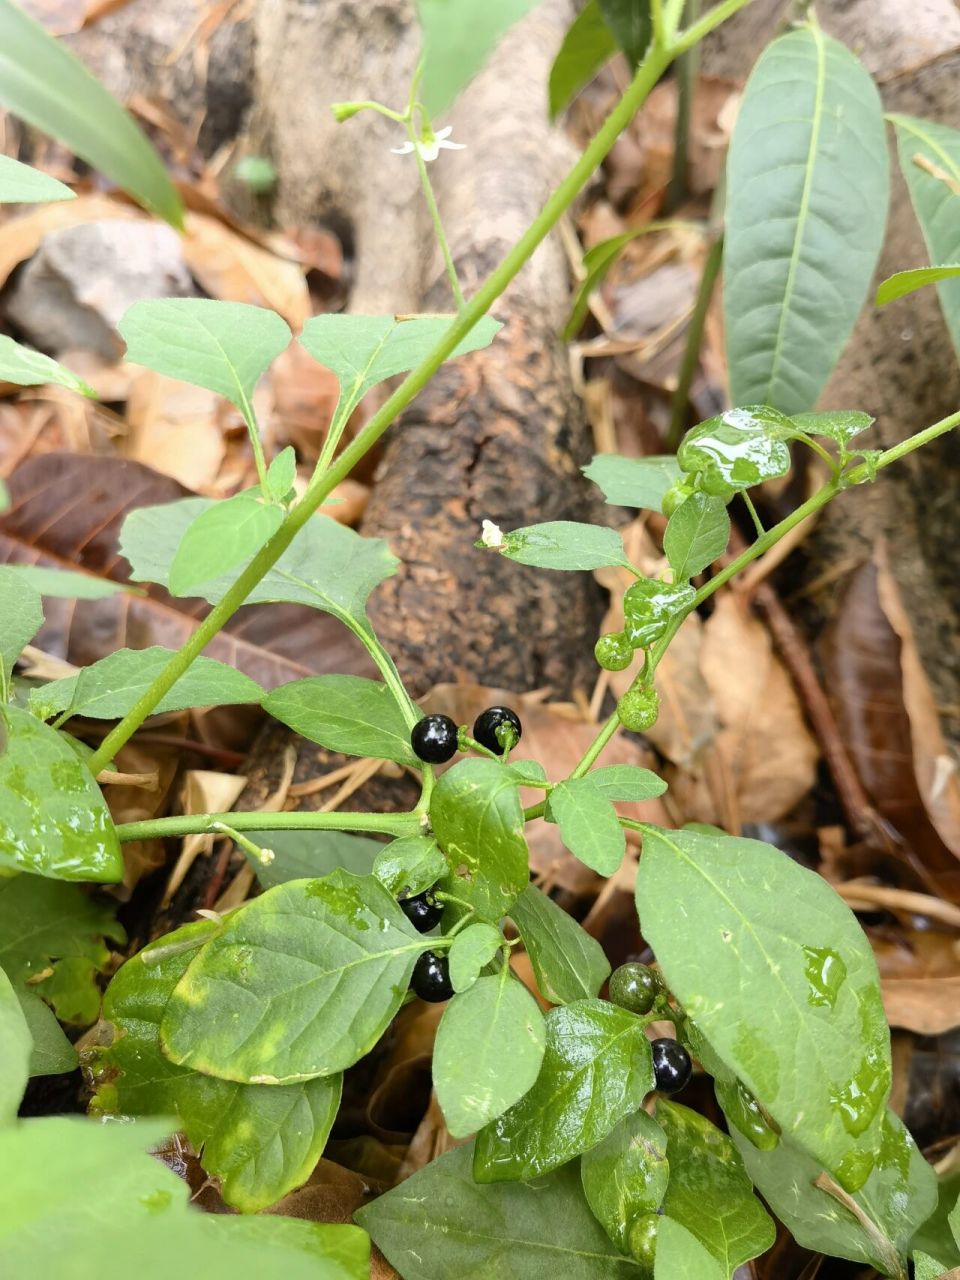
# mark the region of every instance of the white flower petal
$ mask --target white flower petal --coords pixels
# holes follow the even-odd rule
[[[421,156],[425,162],[435,161],[439,154],[440,145],[450,145],[448,144],[441,144],[434,140],[430,142],[418,142],[417,147]]]
[[[493,522],[488,519],[483,519],[482,526],[481,540],[486,547],[491,548],[499,548],[503,546],[504,542],[504,537],[500,528]]]
[[[466,144],[459,144],[448,141],[440,141],[436,144],[439,149],[466,149]]]
[[[448,137],[452,131],[452,126],[448,126],[437,131],[436,130],[435,136],[437,140],[442,140]]]
[[[398,147],[394,147],[390,149],[392,153],[402,155],[411,154],[414,150],[414,144],[408,140]]]

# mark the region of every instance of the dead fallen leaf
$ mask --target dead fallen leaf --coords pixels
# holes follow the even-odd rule
[[[189,489],[199,493],[209,489],[215,481],[225,454],[225,442],[217,420],[218,397],[205,389],[171,379],[150,370],[144,370],[131,381],[127,410],[128,433],[122,443],[122,454],[175,479]]]
[[[916,979],[881,979],[881,988],[886,1016],[891,1026],[904,1028],[920,1035],[931,1036],[939,1035],[960,1026],[960,976],[951,977]]]
[[[180,805],[178,811],[186,815],[229,812],[245,787],[247,779],[241,775],[205,770],[190,770],[185,774]],[[191,866],[198,856],[211,853],[216,837],[209,834],[195,835],[184,838],[179,857],[169,876],[162,900],[163,905],[168,904],[179,888]]]
[[[229,301],[247,303],[269,308],[281,314],[297,334],[311,314],[310,300],[303,269],[298,263],[279,257],[217,218],[191,212],[186,215],[186,232],[183,244],[184,256],[192,273],[209,296]]]
[[[106,785],[104,793],[114,821],[120,823],[150,820],[165,812],[168,799],[179,767],[180,753],[175,747],[153,743],[145,744],[132,739],[117,754],[116,765],[127,774],[153,772],[158,780],[151,790],[129,783]],[[122,891],[115,890],[126,901],[140,879],[163,864],[165,857],[164,843],[158,839],[124,843],[124,876]]]
[[[293,342],[285,349],[272,365],[269,375],[273,396],[273,406],[270,422],[272,435],[279,444],[291,443],[307,461],[316,461],[339,397],[339,383],[333,372],[312,359],[298,342]]]

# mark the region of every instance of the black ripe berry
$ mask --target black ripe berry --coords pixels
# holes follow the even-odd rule
[[[522,735],[521,721],[512,709],[502,706],[494,706],[483,711],[477,718],[473,727],[473,738],[481,745],[501,756],[504,752],[504,746],[498,738],[498,732],[512,728],[514,735],[514,743],[519,741]]]
[[[422,1000],[433,1003],[443,1002],[450,999],[454,993],[449,976],[449,966],[447,957],[431,951],[424,951],[417,960],[412,974],[411,987]]]
[[[430,764],[438,764],[448,762],[456,752],[458,735],[456,723],[449,717],[440,713],[424,717],[413,728],[411,734],[411,745],[418,758]]]
[[[416,896],[399,899],[399,905],[404,914],[413,926],[421,933],[427,933],[439,924],[444,912],[444,905],[430,892],[425,892]]]
[[[639,1015],[643,1015],[649,1012],[661,990],[660,982],[657,974],[645,965],[635,962],[629,962],[615,969],[609,981],[609,997],[612,1003]]]
[[[674,1039],[662,1038],[651,1041],[652,1056],[655,1075],[655,1088],[662,1093],[671,1094],[681,1091],[689,1082],[692,1072],[691,1058],[685,1048]]]

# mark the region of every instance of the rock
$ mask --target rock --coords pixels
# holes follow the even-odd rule
[[[55,356],[68,349],[90,350],[108,360],[117,360],[124,350],[116,326],[131,303],[144,299],[195,295],[197,290],[184,261],[179,237],[168,225],[117,219],[96,221],[52,231],[44,237],[39,251],[23,268],[9,292],[4,306],[6,316],[32,345]]]

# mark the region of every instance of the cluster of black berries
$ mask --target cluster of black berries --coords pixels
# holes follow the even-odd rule
[[[634,1013],[642,1015],[649,1013],[663,990],[659,975],[652,969],[640,963],[629,962],[615,970],[609,981],[609,998],[615,1004]],[[650,1042],[655,1076],[655,1088],[662,1093],[671,1094],[681,1091],[689,1082],[692,1072],[692,1063],[688,1052],[676,1039],[659,1038]]]
[[[429,764],[439,764],[448,762],[458,749],[458,727],[448,715],[434,714],[421,719],[411,732],[411,745],[418,758]],[[508,707],[494,706],[483,711],[477,718],[473,727],[473,740],[499,756],[504,753],[506,736],[512,733],[514,743],[518,742],[522,735],[521,723],[516,713]]]

